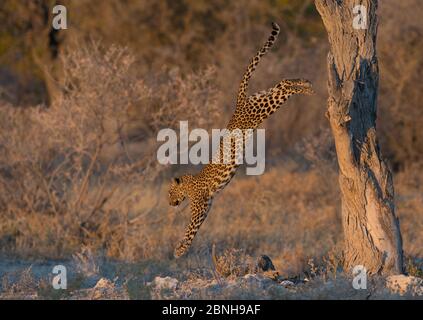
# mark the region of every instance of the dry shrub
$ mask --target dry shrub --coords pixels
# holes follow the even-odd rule
[[[25,269],[20,272],[15,272],[4,275],[2,278],[0,297],[0,299],[14,299],[12,300],[20,299],[24,300],[32,299],[36,299],[38,296],[38,291],[39,283],[33,276],[31,266],[30,268]]]
[[[412,258],[417,258],[421,259],[423,256],[423,249],[422,245],[423,237],[423,196],[422,192],[423,178],[423,163],[416,163],[394,176],[395,190],[396,194],[395,196],[397,212],[400,222],[400,226],[403,243],[404,253]]]
[[[220,110],[224,110],[226,119],[232,114],[238,85],[247,64],[269,32],[269,21],[277,21],[281,26],[281,35],[275,47],[265,58],[252,78],[251,93],[275,84],[283,77],[304,77],[312,80],[317,94],[310,97],[295,98],[287,104],[289,111],[282,111],[267,121],[269,149],[286,151],[305,135],[313,135],[321,124],[326,124],[324,117],[327,92],[326,66],[327,42],[323,24],[312,0],[282,1],[247,0],[231,2],[222,0],[200,2],[193,0],[155,2],[144,0],[123,2],[118,0],[102,1],[70,1],[66,4],[69,12],[79,12],[71,18],[76,28],[69,28],[66,33],[56,33],[58,42],[51,47],[50,26],[44,18],[46,3],[41,1],[17,4],[14,0],[3,1],[4,5],[0,13],[4,21],[4,31],[0,36],[0,79],[0,95],[14,102],[49,100],[51,80],[39,71],[54,64],[50,56],[60,55],[74,45],[82,45],[91,37],[109,44],[116,43],[130,47],[137,54],[136,68],[141,68],[155,80],[164,68],[180,68],[184,74],[211,64],[217,67],[216,79],[223,92]],[[383,148],[383,154],[393,160],[395,167],[401,168],[422,158],[423,145],[419,128],[423,115],[420,105],[423,52],[421,37],[423,33],[421,21],[422,7],[419,0],[380,1],[379,6],[380,25],[378,39],[378,50],[380,69],[379,137]]]
[[[73,261],[75,264],[76,272],[84,276],[84,277],[88,277],[95,276],[99,274],[99,268],[97,260],[92,251],[90,247],[83,246],[80,252],[76,252],[76,253],[72,255]]]
[[[402,169],[414,163],[423,159],[423,139],[421,133],[421,124],[423,120],[423,110],[421,106],[421,97],[423,90],[423,84],[421,80],[423,76],[423,43],[421,39],[423,35],[423,27],[420,21],[423,11],[420,0],[408,0],[399,2],[393,1],[381,1],[380,6],[381,19],[378,43],[378,50],[381,69],[380,98],[380,136],[385,155],[390,157],[395,169]]]
[[[179,125],[179,121],[188,121],[191,128],[207,128],[214,127],[219,120],[221,112],[218,103],[219,94],[214,82],[216,71],[214,67],[210,66],[196,73],[192,73],[182,76],[177,68],[170,71],[165,79],[159,79],[154,82],[155,87],[150,102],[153,113],[150,117],[144,110],[135,109],[133,113],[138,113],[140,120],[151,124],[150,129],[156,131],[164,127],[168,127],[176,129]]]
[[[250,256],[245,254],[244,250],[231,248],[224,251],[222,255],[218,256],[215,253],[215,246],[213,246],[213,251],[212,255],[213,261],[214,266],[219,275],[226,277],[236,277],[243,276],[249,273],[255,273],[255,263],[254,259]]]
[[[72,50],[65,55],[62,62],[64,66],[63,93],[52,106],[21,109],[4,104],[0,109],[0,205],[3,215],[0,225],[0,240],[2,250],[15,250],[23,254],[60,257],[69,254],[82,244],[105,250],[107,254],[119,257],[127,255],[125,238],[136,224],[142,222],[136,219],[140,212],[133,211],[145,184],[155,179],[162,169],[157,163],[155,134],[159,128],[174,127],[175,121],[189,114],[195,125],[203,126],[216,108],[216,93],[212,85],[213,70],[209,68],[203,72],[183,78],[177,74],[163,75],[161,80],[147,85],[142,76],[137,75],[133,67],[134,59],[127,49],[114,46],[106,50],[94,42],[89,46]],[[136,114],[142,114],[144,122],[135,126]]]

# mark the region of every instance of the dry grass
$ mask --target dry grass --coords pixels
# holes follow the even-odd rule
[[[114,47],[106,50],[95,44],[68,54],[63,62],[66,66],[65,93],[55,106],[48,108],[18,109],[5,105],[0,110],[2,129],[0,136],[1,190],[0,204],[3,214],[0,224],[0,239],[2,252],[29,257],[64,258],[81,251],[82,246],[105,256],[130,261],[150,259],[167,261],[172,259],[173,246],[181,237],[189,216],[187,208],[171,209],[167,203],[167,180],[173,168],[157,166],[155,156],[155,132],[162,127],[175,127],[178,119],[188,119],[193,126],[207,127],[220,119],[218,112],[218,94],[212,80],[213,69],[182,77],[177,73],[165,74],[153,81],[146,81],[131,69],[133,58],[127,50]],[[284,274],[297,274],[306,268],[309,257],[320,260],[330,251],[337,251],[342,245],[338,186],[333,146],[328,130],[321,130],[319,134],[305,140],[297,145],[296,151],[285,157],[273,156],[264,175],[256,177],[243,176],[242,168],[232,183],[215,200],[210,214],[183,263],[192,266],[210,265],[210,248],[214,242],[219,252],[228,249],[240,249],[253,256],[268,254]],[[421,176],[415,174],[417,166],[396,175],[397,200],[406,253],[413,257],[422,257],[421,239]],[[193,172],[198,168],[182,168]],[[142,113],[143,119],[136,118]]]
[[[421,259],[423,256],[423,248],[421,244],[423,235],[423,221],[422,217],[423,213],[423,198],[422,187],[423,183],[422,164],[417,164],[404,171],[394,176],[395,182],[397,212],[400,220],[400,226],[402,234],[403,244],[404,251],[408,256]]]

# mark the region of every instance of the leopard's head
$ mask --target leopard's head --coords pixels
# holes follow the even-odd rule
[[[182,180],[181,178],[173,178],[169,188],[169,204],[172,206],[177,206],[184,200],[186,196]]]

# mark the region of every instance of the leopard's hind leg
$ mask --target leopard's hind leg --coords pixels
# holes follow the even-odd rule
[[[302,79],[285,79],[280,82],[275,86],[271,88],[266,91],[263,91],[249,97],[248,104],[249,108],[252,108],[253,112],[255,111],[262,122],[266,118],[272,114],[284,104],[289,97],[295,94],[313,94],[314,92],[310,81]]]

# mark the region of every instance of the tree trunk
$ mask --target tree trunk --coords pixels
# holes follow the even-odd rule
[[[378,64],[376,54],[377,16],[377,0],[315,0],[316,7],[321,16],[328,34],[330,49],[327,60],[328,70],[328,88],[329,94],[327,115],[335,141],[339,170],[339,182],[342,195],[342,216],[345,246],[345,270],[350,271],[357,265],[363,265],[369,274],[398,274],[403,272],[402,242],[398,220],[395,214],[393,181],[390,170],[382,159],[376,136],[376,107],[378,88]],[[361,9],[364,18],[357,27],[358,8],[352,9],[358,4],[364,5]]]

